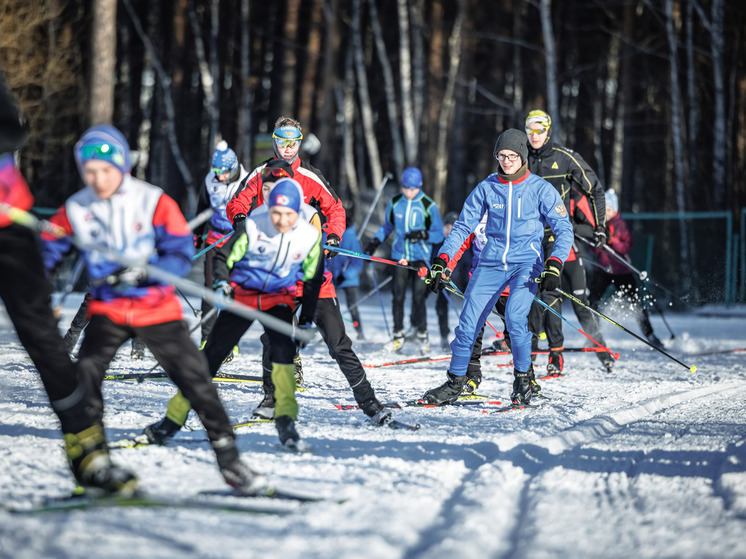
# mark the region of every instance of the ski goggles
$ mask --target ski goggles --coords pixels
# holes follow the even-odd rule
[[[212,167],[212,172],[217,176],[227,173],[231,171],[231,167]]]
[[[295,148],[299,144],[299,140],[295,139],[292,139],[275,137],[274,140],[276,144],[279,148]]]
[[[125,154],[123,149],[116,144],[103,142],[105,143],[93,144],[87,143],[79,147],[80,158],[84,160],[95,159],[110,161],[119,166],[123,166],[125,162]]]
[[[276,181],[282,178],[291,178],[290,174],[284,169],[278,168],[268,168],[266,167],[261,170],[260,175],[263,182],[268,181]]]
[[[547,127],[543,127],[538,129],[534,129],[526,128],[525,130],[527,135],[540,135],[545,133],[549,130],[548,129]]]

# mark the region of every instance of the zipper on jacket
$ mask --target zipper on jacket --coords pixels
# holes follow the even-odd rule
[[[521,206],[522,208],[521,200],[521,196],[519,196],[518,199],[518,207],[517,218],[520,219],[521,217]]]
[[[506,240],[505,249],[502,260],[504,266],[504,270],[508,270],[507,260],[507,256],[510,246],[510,234],[512,222],[512,194],[513,184],[511,180],[508,184],[509,188],[508,204],[507,213],[508,216],[506,228]]]
[[[409,232],[410,212],[412,199],[407,198],[407,206],[405,214],[405,237],[403,241],[404,245],[405,253],[405,258],[409,261],[411,256],[409,248],[409,244],[407,243],[406,236]]]

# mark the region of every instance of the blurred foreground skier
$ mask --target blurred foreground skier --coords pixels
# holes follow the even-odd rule
[[[188,273],[194,251],[192,234],[175,201],[157,187],[131,176],[129,147],[122,133],[111,125],[94,126],[84,133],[74,148],[75,159],[86,186],[68,199],[50,221],[68,233],[59,237],[44,232],[43,256],[47,270],[53,269],[73,246],[73,235],[83,246],[78,246],[85,261],[91,287],[89,309],[90,322],[79,353],[78,366],[81,378],[87,385],[87,410],[95,423],[95,429],[66,435],[68,454],[73,462],[80,461],[82,468],[101,468],[122,487],[134,484],[135,475],[110,463],[103,428],[104,404],[101,387],[107,367],[121,344],[136,336],[140,337],[170,377],[192,403],[206,429],[225,481],[242,493],[253,494],[266,487],[266,479],[241,463],[230,422],[214,387],[203,355],[191,341],[186,323],[182,319],[182,307],[173,287],[148,277],[146,263],[180,276]],[[143,264],[123,267],[113,254]]]

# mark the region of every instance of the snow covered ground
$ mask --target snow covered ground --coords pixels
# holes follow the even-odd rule
[[[496,414],[481,406],[428,409],[408,408],[394,412],[400,420],[423,425],[417,433],[371,427],[359,411],[338,411],[332,404],[354,402],[345,380],[320,343],[303,351],[306,391],[297,395],[301,408],[299,432],[315,448],[310,455],[293,455],[276,450],[274,425],[266,424],[238,430],[238,441],[248,463],[267,473],[275,486],[335,499],[310,505],[272,501],[269,506],[289,514],[267,515],[179,509],[117,508],[20,515],[0,510],[0,557],[385,557],[389,558],[444,557],[746,557],[746,354],[737,352],[694,357],[695,353],[746,347],[746,308],[711,308],[666,316],[676,336],[672,341],[659,317],[652,320],[669,353],[698,370],[694,374],[610,324],[601,323],[610,348],[621,353],[615,374],[606,374],[593,353],[566,353],[566,378],[543,382],[544,393],[554,399],[537,409]],[[6,314],[0,309],[0,483],[2,504],[22,504],[71,491],[74,486],[65,464],[60,435],[37,376],[10,327]],[[198,420],[190,418],[188,427],[171,446],[114,450],[115,460],[138,472],[141,488],[156,495],[194,495],[198,490],[224,488],[210,451]],[[111,440],[137,435],[144,426],[160,418],[174,389],[168,382],[105,382],[107,432]],[[370,378],[383,401],[406,401],[445,381],[446,361],[368,370]],[[220,393],[231,418],[246,419],[261,397],[258,383],[220,384]],[[507,357],[485,357],[481,393],[506,402],[512,377]],[[242,339],[240,356],[224,370],[260,375],[258,326]],[[366,334],[381,343],[388,339],[379,306],[371,298],[363,305]],[[124,372],[145,371],[155,364],[150,354],[143,363],[129,360],[129,348],[123,348],[111,369]],[[364,364],[391,359],[370,343],[355,345]],[[67,326],[82,296],[76,293],[67,299],[62,324]],[[584,338],[566,326],[566,346],[582,347]],[[636,332],[635,323],[610,309],[609,315]],[[439,340],[431,303],[430,328],[434,350]],[[547,357],[539,356],[536,369],[543,370]]]

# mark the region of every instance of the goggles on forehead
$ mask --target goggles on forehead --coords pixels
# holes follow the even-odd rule
[[[105,159],[109,159],[118,155],[123,158],[124,155],[122,150],[116,145],[109,143],[101,143],[99,144],[85,144],[80,147],[80,154],[83,159],[90,159],[94,158]]]
[[[526,128],[525,130],[527,135],[540,135],[546,133],[548,129],[547,127],[542,127],[538,129],[534,129]]]
[[[273,180],[277,180],[284,177],[290,178],[290,174],[284,169],[278,168],[266,168],[266,167],[261,170],[260,174],[262,181]]]

